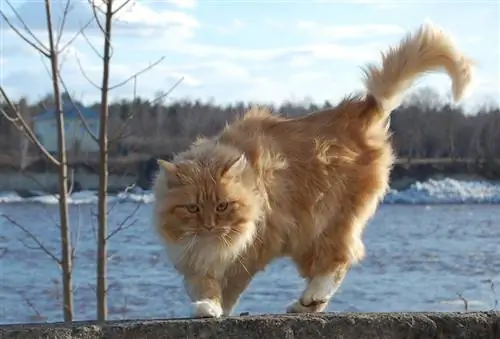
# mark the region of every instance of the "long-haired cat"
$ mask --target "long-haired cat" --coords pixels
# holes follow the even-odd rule
[[[383,54],[381,68],[369,64],[365,69],[366,95],[347,97],[334,108],[293,119],[276,116],[265,109],[253,109],[229,125],[214,138],[197,140],[190,148],[175,156],[172,162],[159,160],[160,169],[154,185],[155,201],[154,212],[155,226],[165,242],[168,255],[175,267],[184,278],[187,292],[193,303],[193,317],[218,317],[229,314],[254,275],[275,258],[290,257],[307,284],[299,298],[287,307],[287,312],[322,312],[343,280],[350,266],[360,261],[366,255],[361,233],[386,192],[394,156],[388,128],[390,112],[401,103],[403,93],[420,74],[430,71],[445,70],[451,79],[455,101],[461,98],[471,79],[472,62],[461,54],[442,31],[428,23],[407,36],[395,47]]]

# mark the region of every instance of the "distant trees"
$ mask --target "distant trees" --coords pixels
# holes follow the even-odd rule
[[[425,89],[414,94],[399,108],[392,114],[391,127],[394,134],[393,141],[399,157],[412,159],[419,158],[460,158],[479,159],[500,158],[500,108],[492,105],[480,107],[472,114],[466,115],[460,106],[456,107],[446,102],[430,89]],[[240,102],[225,106],[199,101],[178,101],[148,100],[138,97],[130,100],[124,99],[109,104],[109,153],[111,158],[134,154],[157,156],[166,156],[184,148],[199,135],[214,135],[229,121],[249,108],[250,103]],[[328,108],[335,104],[327,101],[323,104],[296,104],[289,102],[272,109],[278,114],[294,117],[306,114],[317,109]],[[20,148],[18,133],[9,132],[9,126],[0,118],[0,148],[18,157]],[[28,103],[23,98],[22,105],[26,117],[35,117],[40,111],[41,103]],[[30,155],[36,157],[36,149],[29,149]],[[52,101],[49,95],[45,100],[45,107]],[[92,109],[100,110],[100,104],[93,104]],[[162,95],[159,91],[158,98]]]

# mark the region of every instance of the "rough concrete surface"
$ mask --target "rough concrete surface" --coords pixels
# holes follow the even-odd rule
[[[468,313],[327,313],[312,315],[268,315],[224,318],[218,319],[183,319],[161,320],[111,321],[101,325],[90,322],[76,322],[69,326],[62,324],[25,324],[0,326],[0,339],[69,338],[89,339],[106,338],[112,339],[123,338],[137,339],[144,338],[200,338],[231,338],[246,339],[289,338],[368,339],[414,339],[421,338],[450,339],[500,339],[500,312],[472,312]]]

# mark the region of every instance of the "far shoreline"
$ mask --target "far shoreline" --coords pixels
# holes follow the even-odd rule
[[[434,159],[398,159],[391,173],[390,185],[392,189],[403,190],[417,182],[423,182],[433,179],[437,180],[447,178],[465,181],[477,181],[500,182],[500,159],[481,160],[477,159],[464,159],[436,158]],[[36,159],[22,170],[10,164],[0,163],[0,192],[15,192],[22,197],[32,197],[34,192],[58,193],[58,176],[56,170],[42,159]],[[116,194],[122,192],[129,187],[137,187],[143,190],[149,190],[157,170],[156,158],[148,155],[134,155],[136,156],[111,159],[109,165],[108,194]],[[70,177],[72,181],[73,192],[86,191],[97,191],[99,182],[98,173],[98,163],[88,159],[84,161],[70,161]]]

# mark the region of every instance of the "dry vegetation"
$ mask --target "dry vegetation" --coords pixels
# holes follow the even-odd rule
[[[160,100],[152,101],[137,98],[131,101],[125,100],[109,104],[109,171],[116,174],[137,173],[142,163],[153,157],[171,158],[172,154],[183,149],[199,135],[211,136],[216,133],[229,121],[246,110],[251,104],[245,103],[223,106],[208,102],[197,101],[193,102],[182,101],[166,104]],[[438,99],[436,94],[427,89],[416,93],[401,107],[394,112],[391,123],[391,128],[394,134],[393,141],[401,162],[423,163],[472,162],[495,162],[500,156],[500,109],[496,107],[480,107],[474,114],[465,114],[461,108],[449,105]],[[35,147],[30,146],[26,152],[20,152],[19,134],[12,125],[0,118],[0,149],[5,150],[0,157],[0,169],[4,171],[23,168],[30,171],[45,171],[50,169]],[[309,105],[286,103],[274,108],[275,113],[293,117],[304,115],[315,110],[333,106],[328,101],[321,105]],[[49,95],[41,101],[31,103],[24,99],[19,100],[18,106],[29,121],[43,110],[53,105],[53,98]],[[98,166],[98,154],[82,153],[75,154],[68,148],[68,161],[70,165],[87,167],[91,171]],[[93,103],[92,108],[98,112],[101,105]]]

